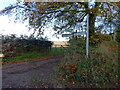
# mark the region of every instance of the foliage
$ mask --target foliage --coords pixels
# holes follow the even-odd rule
[[[117,42],[120,42],[120,30],[117,30],[115,31],[116,35],[115,37]]]
[[[38,29],[39,33],[37,34],[43,34],[44,31],[46,26],[52,22],[52,24],[55,30],[59,32],[57,33],[70,32],[74,32],[74,31],[76,27],[78,31],[82,27],[81,22],[83,22],[87,15],[88,13],[89,15],[89,20],[90,36],[94,34],[95,32],[95,21],[101,21],[104,26],[110,22],[110,20],[114,19],[115,16],[118,15],[118,12],[114,12],[117,11],[118,4],[111,2],[93,2],[93,4],[90,2],[33,2],[35,3],[29,2],[27,2],[23,3],[18,3],[15,5],[11,5],[11,8],[6,8],[0,12],[3,13],[11,11],[11,9],[16,8],[16,10],[19,10],[16,16],[18,17],[16,18],[22,18],[18,15],[21,14],[23,15],[22,19],[23,19],[22,21],[29,19],[29,23],[30,27],[35,28],[36,28],[35,31],[37,31]],[[23,10],[20,10],[21,7]],[[21,11],[21,13],[19,12]]]
[[[42,56],[55,56],[64,55],[64,48],[68,48],[66,47],[63,48],[59,47],[53,47],[49,50],[47,51],[49,52],[44,52],[44,55]]]
[[[47,23],[52,22],[54,23],[54,31],[55,29],[58,33],[59,34],[66,32],[70,32],[70,33],[74,32],[75,28],[77,28],[77,30],[84,28],[85,27],[80,24],[83,24],[83,19],[84,21],[88,13],[89,15],[89,24],[90,34],[88,35],[92,36],[95,32],[95,26],[96,20],[101,21],[103,22],[101,23],[105,25],[103,27],[107,26],[106,25],[106,21],[108,25],[109,21],[109,18],[114,20],[114,16],[119,12],[113,13],[114,10],[117,10],[117,5],[115,3],[103,2],[105,3],[99,2],[94,2],[94,4],[90,4],[89,2],[79,2],[75,3],[65,2],[54,2],[49,3],[36,3],[35,5],[29,4],[30,7],[28,8],[30,9],[34,7],[35,7],[36,11],[32,11],[27,15],[32,14],[29,16],[30,20],[30,24],[32,27],[36,27],[40,29],[41,32],[43,26],[44,27]],[[38,15],[41,15],[39,18]],[[91,6],[91,7],[88,6],[92,5]],[[43,8],[44,6],[44,10]]]
[[[85,40],[80,39],[74,40],[76,39],[73,39],[69,40],[70,45],[71,44],[70,48],[74,50],[76,54],[77,53],[85,53],[86,44]],[[68,51],[69,53],[69,48]],[[72,52],[73,52],[73,51],[72,50]],[[66,53],[67,53],[67,52],[66,51]]]
[[[86,44],[85,40],[80,39],[74,40],[76,39],[72,40],[72,38],[69,42],[73,45],[75,45],[84,49],[85,49],[85,42]]]
[[[116,58],[117,59],[120,52],[118,49],[119,49],[119,45],[120,43],[114,41],[108,42],[110,41],[104,41],[104,42],[100,44],[98,49],[99,53],[101,53],[105,55],[106,57],[114,59]]]
[[[2,49],[3,47],[3,52],[5,55],[6,56],[10,56],[10,57],[14,56],[19,55],[22,53],[25,53],[26,51],[26,53],[34,51],[43,52],[47,50],[48,49],[50,49],[53,43],[50,41],[49,41],[42,39],[37,39],[33,37],[31,38],[32,37],[26,38],[22,38],[16,37],[12,38],[7,36],[7,38],[4,37],[3,40],[3,44]]]
[[[30,46],[28,47],[33,46],[35,49],[35,46],[44,47],[42,48],[47,48],[52,46],[52,42],[51,41],[47,41],[35,40],[27,40],[23,39],[21,40],[16,40],[16,42],[21,44],[22,45],[28,45],[25,47]],[[29,49],[30,49],[30,48],[29,47]]]
[[[68,88],[78,88],[76,87],[83,88],[104,88],[117,87],[118,85],[118,53],[120,54],[117,49],[118,49],[118,44],[115,42],[107,42],[109,41],[101,43],[98,49],[92,52],[92,57],[90,58],[86,58],[86,57],[82,55],[81,58],[73,59],[67,58],[67,61],[66,58],[64,59],[65,61],[61,63],[62,64],[58,67],[59,77],[60,75],[60,80],[63,85]],[[67,57],[72,57],[70,56],[69,56]]]
[[[91,37],[90,42],[91,45],[97,45],[103,42],[104,41],[110,41],[111,40],[111,36],[106,34],[103,34],[99,32],[96,33]]]

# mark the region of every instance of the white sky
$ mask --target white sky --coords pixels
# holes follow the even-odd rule
[[[33,33],[33,31],[32,30],[28,32],[28,28],[26,27],[25,27],[28,23],[27,22],[23,24],[24,23],[18,23],[20,22],[14,23],[14,20],[9,21],[9,19],[7,15],[3,16],[0,16],[0,34],[5,35],[16,34],[18,36],[22,34],[23,35],[29,35]],[[59,39],[53,36],[54,32],[50,26],[50,28],[49,27],[45,33],[44,32],[44,37],[47,36],[49,40],[54,41],[66,41],[66,39],[61,37],[61,35]],[[0,0],[0,10],[1,10],[10,5],[11,4],[15,3],[17,0]]]

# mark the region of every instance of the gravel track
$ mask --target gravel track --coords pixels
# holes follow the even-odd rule
[[[60,57],[58,57],[47,59],[41,60],[36,61],[24,62],[16,64],[4,65],[2,67],[2,88],[53,88],[53,85],[56,81],[56,77],[54,68],[59,65],[60,61],[61,59],[62,61],[62,57],[58,56]]]

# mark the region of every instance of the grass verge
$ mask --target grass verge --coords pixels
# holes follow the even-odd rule
[[[11,57],[4,57],[2,61],[4,62],[2,63],[7,62],[11,62],[18,61],[22,61],[26,60],[29,61],[29,59],[42,58],[44,57],[55,56],[63,55],[64,53],[64,49],[63,48],[55,47],[56,48],[51,48],[51,50],[46,51],[48,52],[39,53],[41,52],[37,52],[33,51],[35,52],[24,53],[19,56]]]
[[[93,47],[93,50],[91,54],[92,56],[89,58],[84,57],[86,56],[82,56],[82,58],[75,59],[73,58],[69,58],[72,56],[66,56],[68,57],[63,59],[65,60],[62,60],[61,64],[58,68],[57,71],[60,78],[59,80],[65,87],[70,88],[117,88],[118,86],[119,79],[118,78],[118,60],[120,52],[118,50],[118,43],[114,42],[107,41],[102,43],[98,46],[98,47],[94,49]]]

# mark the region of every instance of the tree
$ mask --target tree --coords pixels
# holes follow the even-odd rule
[[[104,21],[101,23],[106,24],[108,24],[109,18],[114,18],[117,13],[119,12],[113,13],[116,9],[116,5],[115,3],[103,2],[95,2],[91,4],[92,3],[86,2],[46,2],[48,3],[44,2],[39,3],[37,2],[32,3],[30,2],[26,2],[25,1],[24,6],[17,4],[17,5],[19,8],[23,8],[22,14],[24,15],[25,19],[29,18],[29,22],[30,26],[36,29],[37,30],[39,30],[39,34],[43,34],[42,33],[44,30],[45,26],[46,26],[52,22],[54,26],[54,29],[59,33],[67,32],[68,31],[73,32],[75,28],[80,28],[81,21],[82,23],[86,17],[87,14],[89,14],[89,25],[90,39],[93,34],[94,36],[95,30],[95,26],[96,20],[99,21]],[[5,11],[4,9],[3,11]],[[103,25],[102,26],[103,28]]]

